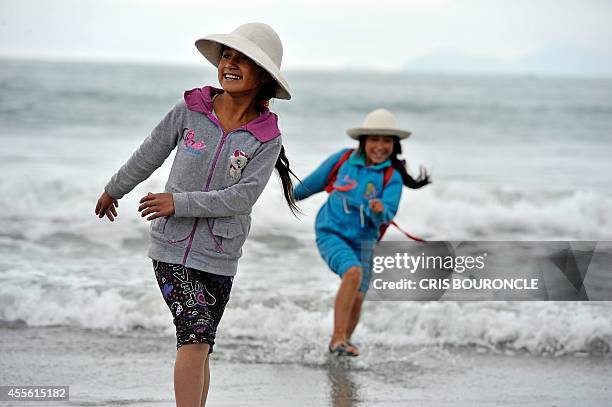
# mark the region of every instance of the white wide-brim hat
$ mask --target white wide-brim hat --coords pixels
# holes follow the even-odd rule
[[[347,134],[352,138],[358,140],[362,136],[368,136],[373,135],[382,136],[395,136],[400,139],[404,139],[410,136],[411,132],[397,128],[397,123],[394,114],[385,109],[376,109],[367,115],[363,123],[362,127],[348,129]]]
[[[240,52],[248,57],[272,76],[276,83],[275,98],[291,100],[291,90],[286,80],[280,72],[283,53],[282,43],[276,32],[268,25],[261,23],[248,23],[240,26],[229,34],[213,34],[197,40],[195,44],[197,49],[217,68],[221,58],[221,51],[224,45]]]

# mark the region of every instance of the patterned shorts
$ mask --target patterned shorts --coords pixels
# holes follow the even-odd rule
[[[210,345],[209,353],[213,352],[217,328],[229,299],[234,277],[217,275],[190,268],[177,264],[170,264],[153,260],[153,265],[157,281],[164,299],[172,313],[177,337],[177,349],[186,344],[205,343]]]

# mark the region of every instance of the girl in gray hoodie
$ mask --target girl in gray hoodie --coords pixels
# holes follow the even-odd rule
[[[148,255],[152,259],[156,277],[164,299],[172,313],[177,335],[177,352],[174,375],[175,392],[177,405],[205,405],[210,377],[208,356],[213,350],[217,328],[227,302],[243,244],[249,232],[251,209],[262,192],[274,168],[279,172],[285,197],[292,212],[296,209],[290,175],[289,163],[284,153],[276,114],[268,110],[267,105],[270,98],[290,99],[290,88],[280,72],[282,45],[276,31],[263,23],[249,23],[239,27],[231,33],[211,35],[197,41],[196,47],[218,70],[219,89],[210,86],[186,91],[183,98],[173,107],[126,163],[110,179],[96,205],[95,214],[113,221],[117,214],[118,200],[153,173],[176,147],[177,151],[164,193],[150,193],[141,199],[138,211],[151,222],[151,241]]]

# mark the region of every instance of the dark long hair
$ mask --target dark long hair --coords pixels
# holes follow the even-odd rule
[[[281,150],[275,164],[275,169],[276,169],[282,184],[283,192],[285,198],[290,209],[294,215],[301,212],[296,203],[293,193],[293,184],[291,178],[291,174],[298,180],[300,179],[294,174],[290,168],[289,161],[285,153],[284,146],[281,146]],[[271,77],[267,71],[260,67],[259,68],[265,78],[269,80],[262,85],[257,94],[255,99],[256,109],[261,113],[268,107],[270,99],[274,97],[276,93],[276,81]],[[222,46],[220,50],[221,54],[230,47]]]
[[[299,182],[299,179],[290,168],[290,164],[285,152],[284,146],[282,146],[279,155],[275,164],[275,168],[278,174],[282,184],[283,192],[285,199],[291,211],[295,215],[301,212],[296,203],[293,193],[293,183],[291,177],[292,174]],[[261,112],[268,107],[270,99],[276,94],[276,83],[273,79],[272,81],[265,83],[259,90],[255,100],[257,109]]]
[[[420,188],[428,184],[432,183],[431,176],[425,168],[421,166],[419,169],[419,176],[415,179],[409,174],[406,168],[406,161],[398,159],[398,155],[402,155],[402,148],[398,137],[393,137],[393,150],[390,158],[391,164],[400,174],[403,180],[403,184],[409,188],[416,189]],[[365,144],[367,136],[360,136],[359,141],[358,154],[365,155]]]
[[[299,181],[300,180],[289,167],[289,160],[285,152],[285,147],[281,145],[281,150],[274,165],[283,185],[283,194],[291,212],[295,215],[301,211],[295,202],[293,194],[293,183],[291,180],[291,174]],[[255,107],[260,114],[267,108],[270,101],[276,94],[276,82],[265,69],[259,67],[260,71],[268,81],[263,84],[255,97]],[[221,55],[228,49],[232,49],[224,45],[220,49]]]

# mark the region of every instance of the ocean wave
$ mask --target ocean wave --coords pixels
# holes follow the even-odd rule
[[[121,200],[118,219],[113,223],[97,219],[92,211],[104,185],[185,90],[202,84],[201,69],[176,70],[180,75],[168,75],[169,68],[3,62],[0,87],[7,96],[0,102],[1,137],[9,140],[0,154],[4,164],[0,200],[0,326],[67,326],[130,335],[140,332],[173,336],[172,318],[162,299],[145,255],[149,224],[137,212],[139,197],[163,190],[172,158],[156,173]],[[419,135],[405,143],[407,157],[435,168],[433,185],[417,191],[405,189],[396,222],[411,233],[432,240],[612,240],[612,199],[608,192],[609,177],[610,83],[523,81],[510,78],[452,78],[404,76],[391,83],[386,75],[339,74],[323,89],[316,84],[326,75],[295,75],[296,101],[272,105],[283,119],[285,144],[295,172],[303,177],[336,148],[350,144],[343,129],[360,123],[366,112],[380,105],[395,111],[399,122]],[[287,208],[278,182],[273,178],[252,211],[253,223],[234,291],[218,335],[231,360],[323,364],[333,318],[332,308],[337,281],[318,255],[314,241],[314,217],[326,198],[323,193],[298,203],[305,213],[296,219]],[[379,347],[392,353],[406,348],[460,346],[538,354],[609,353],[612,335],[610,305],[588,303],[368,303],[356,338],[367,353]],[[385,239],[404,239],[391,229]],[[215,83],[212,74],[203,82]]]
[[[354,338],[367,350],[381,346],[391,349],[451,346],[476,347],[493,351],[507,350],[538,355],[607,354],[612,343],[612,308],[608,303],[540,302],[365,302],[362,321]],[[85,278],[49,278],[40,272],[26,276],[5,278],[0,291],[0,326],[23,327],[66,326],[101,330],[115,334],[137,334],[144,331],[158,335],[171,336],[174,332],[171,317],[152,278],[144,282],[135,280],[120,287],[104,285]],[[297,363],[314,364],[325,363],[325,348],[330,336],[333,318],[333,288],[292,296],[282,289],[263,292],[247,282],[233,292],[219,331],[219,340],[230,348],[228,357],[241,362]],[[240,348],[232,354],[231,347]],[[245,348],[256,352],[244,352]]]
[[[498,187],[476,188],[472,185],[460,182],[448,182],[441,186],[437,185],[415,191],[405,189],[395,221],[411,233],[433,240],[611,240],[610,227],[612,220],[612,198],[596,191],[554,190],[533,192],[527,188],[502,188]],[[312,240],[314,231],[313,223],[316,213],[327,197],[321,194],[298,203],[305,213],[296,219],[284,208],[277,195],[281,193],[274,182],[268,189],[255,208],[253,216],[255,234],[258,230],[271,229],[281,234],[290,234],[299,239]],[[390,240],[402,239],[402,235],[391,227],[386,238]]]

